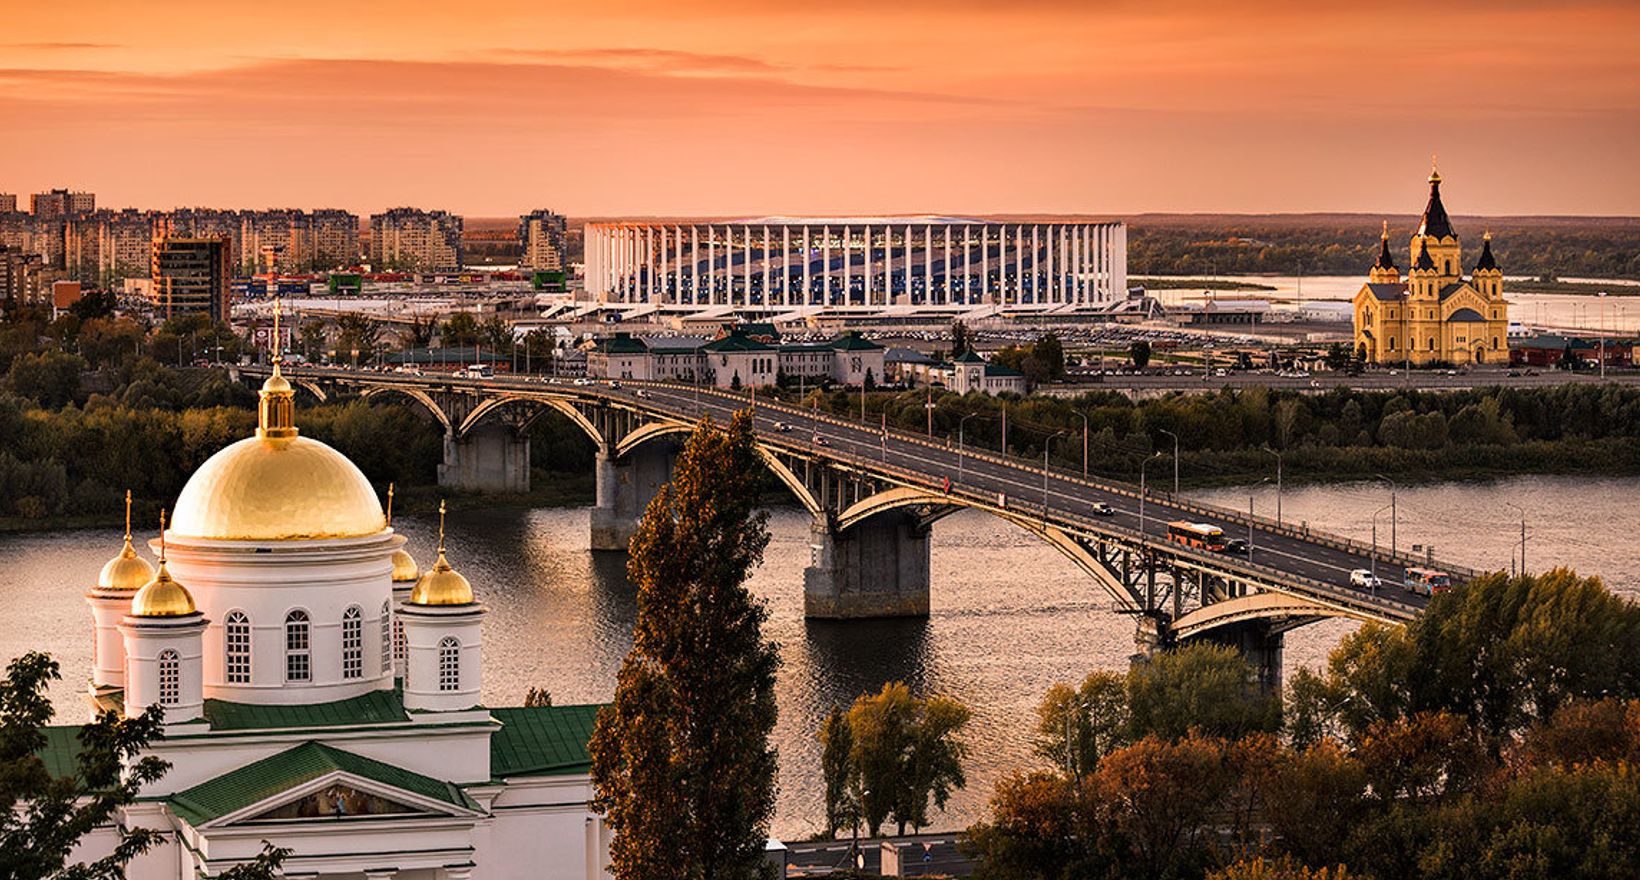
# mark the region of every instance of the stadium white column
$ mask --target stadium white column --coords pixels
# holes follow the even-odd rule
[[[951,280],[952,276],[951,255],[951,228],[948,224],[944,226],[943,259],[943,300],[946,305],[951,303]]]
[[[752,257],[753,249],[753,235],[750,225],[745,225],[742,230],[745,242],[744,254],[746,259],[743,268],[743,275],[744,289],[742,293],[742,305],[751,306]]]
[[[1014,258],[1016,273],[1014,288],[1015,298],[1013,302],[1017,305],[1023,301],[1024,282],[1024,224],[1015,224]]]
[[[903,230],[904,260],[904,284],[908,303],[913,302],[913,276],[912,271],[914,255],[913,253],[914,241],[911,225],[907,224]]]
[[[812,281],[811,274],[811,263],[810,259],[811,239],[810,227],[806,223],[802,230],[802,286],[800,293],[800,305],[808,306]]]
[[[1127,236],[1125,224],[1114,224],[1113,229],[1113,235],[1117,242],[1116,251],[1112,261],[1113,265],[1112,273],[1114,290],[1113,295],[1118,296],[1125,296],[1127,281],[1126,277],[1127,257]]]
[[[772,262],[770,258],[771,240],[771,234],[769,226],[765,224],[763,228],[763,245],[761,254],[763,269],[763,305],[768,306],[774,306],[772,292]]]
[[[981,262],[981,298],[983,303],[989,303],[992,295],[992,291],[989,276],[989,246],[988,242],[990,227],[986,225],[979,226],[980,240]]]
[[[587,224],[584,228],[584,245],[583,270],[585,277],[585,289],[589,298],[594,298],[598,296],[596,276],[597,268],[596,250],[599,245],[600,237],[598,227],[594,224]]]
[[[924,260],[925,274],[924,278],[925,286],[925,303],[932,305],[934,301],[932,274],[933,263],[932,259],[933,243],[933,225],[929,224],[924,226]]]

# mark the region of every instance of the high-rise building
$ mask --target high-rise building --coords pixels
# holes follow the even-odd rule
[[[74,192],[64,189],[56,189],[47,192],[34,194],[31,198],[31,213],[38,218],[66,218],[76,215],[92,213],[96,208],[94,193]]]
[[[152,261],[152,304],[161,318],[190,313],[208,313],[214,321],[226,321],[229,315],[229,282],[232,273],[228,258],[228,242],[221,238],[168,238],[154,241]]]
[[[13,194],[0,193],[0,214],[15,212],[17,211],[17,196]]]
[[[38,254],[0,244],[0,306],[8,308],[41,302],[42,293],[42,260]]]
[[[240,211],[201,208],[187,208],[174,210],[157,216],[155,224],[155,238],[220,238],[228,242],[228,258],[230,267],[238,273],[245,262],[240,241],[242,222]]]
[[[360,254],[359,243],[359,221],[357,215],[338,209],[317,209],[311,214],[312,267],[316,272],[351,267],[358,263]]]
[[[241,270],[245,274],[302,272],[311,269],[311,239],[308,218],[301,210],[275,209],[241,212]]]
[[[518,235],[522,249],[520,265],[524,268],[540,270],[561,270],[564,265],[566,222],[564,217],[549,210],[541,209],[521,216]]]
[[[384,213],[371,215],[370,262],[378,269],[410,271],[454,271],[462,267],[462,244],[463,218],[443,211],[425,211],[413,208],[395,208]]]
[[[152,245],[155,233],[155,215],[133,209],[114,211],[104,209],[67,220],[65,259],[65,268],[71,276],[85,283],[103,287],[113,287],[122,279],[147,277],[150,273]]]

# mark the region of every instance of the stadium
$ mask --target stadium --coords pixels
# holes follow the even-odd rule
[[[792,218],[772,217],[732,222],[597,222],[585,226],[585,270],[587,294],[599,302],[691,307],[767,307],[993,306],[1049,310],[1106,309],[1126,294],[1126,229],[1122,222],[1014,223],[947,217]]]

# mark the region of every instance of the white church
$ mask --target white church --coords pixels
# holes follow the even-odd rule
[[[130,534],[87,595],[95,626],[95,658],[89,696],[94,708],[134,715],[156,704],[164,708],[165,732],[150,752],[170,762],[171,770],[118,818],[123,826],[159,829],[165,841],[130,864],[132,880],[191,880],[213,876],[256,855],[267,841],[293,851],[283,867],[286,877],[424,880],[606,877],[609,832],[591,809],[588,745],[597,706],[491,708],[481,704],[481,632],[485,611],[467,580],[447,563],[442,536],[434,565],[420,571],[361,470],[335,449],[297,433],[292,387],[276,366],[261,392],[257,434],[220,450],[190,478],[156,541],[157,569],[133,549]],[[57,773],[71,772],[78,726],[50,728],[46,764]],[[97,858],[111,850],[116,832],[110,827],[87,837],[73,860]]]

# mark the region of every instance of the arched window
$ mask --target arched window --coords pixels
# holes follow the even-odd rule
[[[251,680],[251,630],[248,618],[243,612],[235,611],[226,616],[225,628],[226,681],[230,684],[249,684]]]
[[[407,654],[407,642],[402,619],[395,616],[393,620],[393,645],[394,659],[397,664],[405,662]]]
[[[310,623],[309,615],[304,610],[293,610],[286,615],[285,622],[286,648],[286,682],[307,682],[311,680],[311,656]]]
[[[456,691],[460,689],[460,660],[459,656],[460,646],[458,640],[452,636],[447,636],[440,641],[438,649],[438,690],[443,691]]]
[[[380,671],[384,674],[390,673],[392,668],[391,608],[390,601],[384,601],[381,608],[379,631],[379,647]]]
[[[362,678],[363,668],[363,631],[362,612],[358,606],[350,606],[344,613],[342,624],[342,677],[349,680]]]
[[[180,658],[178,652],[172,649],[164,649],[158,656],[159,703],[163,706],[173,706],[180,704]]]

